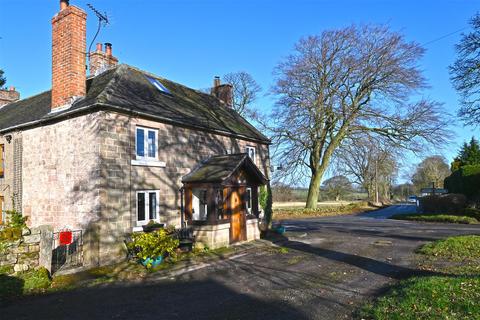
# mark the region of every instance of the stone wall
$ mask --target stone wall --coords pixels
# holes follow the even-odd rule
[[[268,145],[216,134],[174,126],[158,122],[135,118],[112,112],[99,111],[48,125],[27,130],[22,133],[22,184],[23,188],[22,213],[30,217],[26,223],[30,226],[51,225],[55,231],[66,228],[84,231],[84,255],[86,265],[103,265],[116,261],[124,255],[123,241],[126,234],[131,233],[136,225],[136,190],[160,190],[160,219],[163,224],[180,226],[180,198],[181,178],[212,155],[245,152],[246,146],[255,146],[257,151],[255,162],[265,174],[269,175],[269,160]],[[158,129],[159,163],[165,164],[158,166],[135,165],[135,130],[137,125]]]
[[[28,226],[50,225],[57,231],[64,228],[77,229],[84,229],[93,221],[97,221],[100,212],[99,203],[99,190],[100,184],[98,135],[99,129],[99,112],[66,120],[45,126],[34,128],[23,132],[22,186],[23,190],[23,204],[22,213],[29,217],[27,221]]]
[[[208,248],[213,249],[224,247],[228,247],[230,243],[230,223],[223,223],[225,224],[210,225],[198,226],[194,226],[194,234],[196,242],[201,242],[204,246],[208,246]]]
[[[246,229],[247,241],[251,241],[260,239],[260,230],[258,224],[258,219],[247,219],[246,224]]]
[[[268,178],[270,165],[268,145],[202,131],[179,127],[168,124],[132,117],[112,112],[106,112],[101,115],[100,137],[101,173],[102,180],[100,193],[101,211],[101,220],[98,224],[98,231],[101,236],[99,250],[100,264],[106,264],[123,252],[123,241],[125,234],[132,232],[136,224],[136,192],[143,190],[160,190],[160,222],[169,225],[180,226],[180,194],[179,190],[182,186],[181,179],[204,160],[214,155],[246,152],[246,146],[253,146],[257,149],[255,163]],[[135,160],[135,134],[136,126],[141,126],[158,130],[158,154],[159,166],[147,166],[137,165],[131,160]],[[223,231],[226,235],[225,241],[220,241],[219,246],[228,245],[229,231]]]
[[[12,242],[6,244],[6,247],[0,246],[0,267],[11,267],[16,272],[25,271],[39,267],[40,249],[41,233],[40,229],[32,229],[25,233],[20,240]]]
[[[108,257],[117,257],[123,248],[121,239],[136,226],[136,191],[143,190],[160,190],[160,219],[163,224],[180,226],[180,198],[181,178],[188,173],[203,160],[213,155],[237,152],[244,152],[246,145],[252,145],[257,147],[257,164],[262,164],[261,169],[268,174],[268,146],[260,145],[246,141],[199,131],[174,126],[158,122],[145,120],[111,112],[101,114],[100,137],[100,152],[101,162],[100,166],[101,182],[100,198],[102,222],[98,224],[98,231],[102,236],[100,247],[101,264],[108,263]],[[132,165],[132,160],[135,160],[135,130],[137,125],[158,130],[158,139],[159,161],[164,162],[166,166],[146,166]]]

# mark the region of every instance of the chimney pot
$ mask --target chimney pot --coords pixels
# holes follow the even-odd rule
[[[103,51],[103,47],[102,43],[97,43],[96,46],[96,50],[97,52],[101,52]]]
[[[9,89],[9,91],[15,91],[15,87],[14,86],[10,86]]]
[[[69,0],[61,0],[60,3],[60,9],[61,11],[65,9],[69,6]]]
[[[112,44],[110,43],[105,43],[105,52],[107,56],[112,56]]]
[[[214,86],[215,88],[219,86],[220,86],[221,82],[220,78],[219,76],[215,76],[214,79]]]
[[[61,107],[67,107],[72,104],[75,100],[86,95],[86,72],[85,68],[86,62],[86,23],[87,15],[83,10],[75,6],[70,6],[68,1],[60,1],[62,10],[52,18],[52,74],[51,109],[54,110]]]

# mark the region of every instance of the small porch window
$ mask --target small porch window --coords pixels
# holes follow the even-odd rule
[[[159,191],[155,190],[156,191],[137,191],[137,226],[141,226],[147,224],[151,220],[159,222]]]
[[[246,188],[246,196],[245,194],[246,199],[245,200],[247,212],[250,214],[252,214],[253,203],[252,202],[252,188]]]
[[[207,189],[193,189],[192,192],[192,214],[193,220],[198,221],[205,221],[207,218],[208,207],[207,194]]]

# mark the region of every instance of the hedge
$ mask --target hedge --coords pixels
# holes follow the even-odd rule
[[[466,199],[465,195],[461,194],[453,194],[449,194],[441,195],[432,195],[426,196],[419,198],[419,204],[421,212],[426,213],[458,214],[462,213],[466,206]]]
[[[450,176],[445,179],[444,184],[446,189],[451,193],[459,193],[464,194],[467,198],[472,199],[477,198],[480,194],[480,165],[467,165],[461,167],[457,170],[453,172]]]

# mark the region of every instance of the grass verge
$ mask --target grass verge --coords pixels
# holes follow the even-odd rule
[[[38,268],[40,269],[18,273],[14,275],[7,273],[0,273],[0,301],[12,299],[22,295],[43,292],[49,288],[51,284],[51,280],[48,271],[44,268]]]
[[[420,214],[412,213],[410,214],[401,214],[393,215],[390,219],[403,220],[415,221],[436,222],[450,223],[469,224],[477,224],[480,222],[475,217],[464,215],[439,214],[432,213],[424,214]]]
[[[476,235],[469,235],[463,236],[450,237],[444,240],[440,240],[424,245],[417,252],[431,257],[436,257],[454,261],[474,261],[480,259],[480,236]]]
[[[360,314],[360,318],[381,320],[385,319],[396,320],[458,319],[477,319],[480,315],[480,305],[478,302],[480,298],[480,277],[457,277],[436,276],[432,277],[416,277],[402,281],[396,286],[385,296],[377,300],[374,304],[365,306]]]
[[[379,208],[369,206],[367,202],[359,202],[357,203],[352,203],[344,205],[324,205],[320,206],[316,209],[296,208],[277,208],[273,210],[273,220],[279,220],[294,219],[303,218],[318,217],[331,216],[352,214],[356,214],[374,210]]]
[[[480,319],[480,270],[479,266],[480,258],[480,236],[471,235],[469,236],[456,236],[426,244],[417,251],[421,256],[431,264],[427,269],[445,275],[440,275],[425,277],[415,277],[402,281],[391,289],[385,296],[379,298],[375,301],[364,306],[359,313],[359,318],[380,320],[385,319],[419,319],[423,320],[438,319]]]

